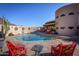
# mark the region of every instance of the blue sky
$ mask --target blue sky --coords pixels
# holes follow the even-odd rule
[[[10,22],[15,24],[18,25],[31,26],[42,26],[45,22],[53,20],[55,20],[55,11],[59,8],[67,4],[65,3],[50,3],[52,4],[48,3],[42,3],[44,4],[40,3],[15,3],[17,4],[13,3],[9,3],[3,4],[0,3],[0,16],[5,16]]]

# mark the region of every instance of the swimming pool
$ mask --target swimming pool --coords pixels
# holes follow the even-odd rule
[[[55,38],[45,36],[41,36],[36,34],[23,34],[25,35],[21,35],[14,37],[18,40],[27,41],[41,41],[44,40],[42,41],[47,40],[54,40]]]

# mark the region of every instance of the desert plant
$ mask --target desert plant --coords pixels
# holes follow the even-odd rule
[[[9,26],[10,24],[7,19],[3,16],[2,19],[3,19],[2,30],[3,34],[4,32],[4,38],[5,38],[7,33],[9,29]]]
[[[13,33],[9,33],[8,37],[9,36],[14,36],[14,34]]]

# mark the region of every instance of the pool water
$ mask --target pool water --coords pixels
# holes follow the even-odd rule
[[[35,41],[48,40],[54,40],[55,38],[44,36],[42,36],[34,34],[23,34],[25,35],[21,35],[14,37],[18,40],[27,41]]]

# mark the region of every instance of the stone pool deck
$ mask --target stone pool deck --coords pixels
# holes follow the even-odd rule
[[[26,47],[27,49],[27,55],[29,56],[33,56],[34,55],[34,51],[31,50],[31,48],[35,45],[42,45],[43,47],[43,49],[41,53],[50,53],[51,51],[51,45],[55,46],[60,43],[69,44],[73,42],[74,41],[70,41],[66,40],[67,38],[70,39],[70,37],[68,38],[69,37],[59,36],[58,37],[57,36],[55,40],[51,40],[41,41],[26,41],[16,40],[16,39],[12,37],[8,37],[4,42],[4,43],[3,51],[7,51],[8,50],[6,46],[6,43],[5,42],[8,40],[12,42],[17,45],[22,45]],[[79,44],[78,44],[74,52],[74,56],[79,56]],[[46,35],[48,34],[44,34],[42,35]],[[52,35],[52,37],[53,37],[53,36]],[[64,38],[66,39],[63,39]]]

